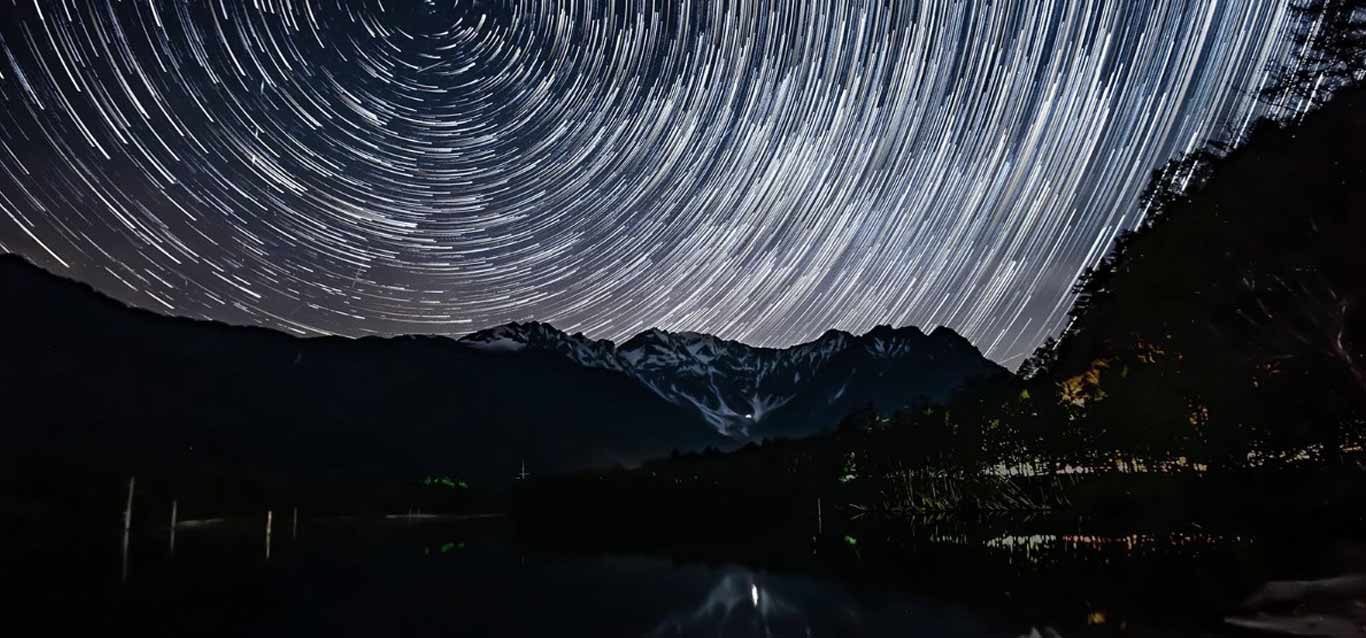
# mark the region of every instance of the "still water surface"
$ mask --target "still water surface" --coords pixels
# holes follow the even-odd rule
[[[173,549],[164,535],[135,536],[126,566],[119,559],[119,539],[68,552],[48,553],[42,569],[26,573],[28,587],[19,610],[61,635],[76,631],[142,635],[347,636],[561,636],[859,637],[1114,636],[1242,635],[1221,623],[1218,609],[1180,629],[1144,629],[1119,625],[1111,610],[1098,609],[1053,623],[1001,606],[985,595],[978,605],[958,595],[937,595],[931,582],[914,594],[886,586],[856,586],[835,578],[786,571],[774,572],[733,564],[688,564],[651,556],[536,551],[474,522],[310,521],[297,532],[277,527],[267,557],[261,530],[234,522],[178,530]],[[1107,539],[1009,535],[981,546],[980,552],[996,552],[995,564],[1056,560],[1071,553],[1118,550],[1126,556],[1146,539]],[[1011,587],[999,573],[981,573],[983,593]],[[947,551],[962,551],[962,545],[951,538],[938,540]]]

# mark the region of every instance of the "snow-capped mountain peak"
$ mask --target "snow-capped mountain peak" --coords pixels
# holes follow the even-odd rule
[[[472,348],[489,351],[518,352],[525,350],[556,352],[581,365],[588,367],[620,370],[614,344],[608,340],[592,340],[581,333],[569,335],[549,324],[538,322],[515,322],[472,333],[460,339],[460,343]]]
[[[824,418],[865,398],[893,408],[918,396],[944,395],[972,374],[1004,372],[981,356],[971,344],[949,328],[939,327],[929,335],[914,327],[879,326],[859,337],[839,330],[828,331],[815,340],[782,349],[756,347],[702,333],[649,329],[620,344],[565,333],[546,323],[527,322],[494,327],[465,336],[459,342],[479,350],[512,353],[532,351],[556,353],[586,367],[619,371],[629,376],[666,401],[695,411],[705,422],[726,436],[746,438],[763,431],[791,429],[773,421],[807,420],[813,410]],[[799,407],[807,397],[817,397],[821,408]],[[900,388],[895,381],[904,378],[908,382]]]

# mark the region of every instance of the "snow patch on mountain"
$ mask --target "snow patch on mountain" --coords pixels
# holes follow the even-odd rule
[[[526,343],[509,338],[492,338],[488,339],[469,343],[469,346],[480,350],[497,351],[520,351],[527,347]]]
[[[833,329],[813,341],[784,349],[762,348],[699,333],[649,329],[619,345],[606,340],[592,340],[581,334],[569,335],[545,323],[531,322],[509,324],[470,334],[459,341],[475,349],[505,352],[538,351],[556,353],[586,367],[612,370],[625,373],[668,402],[694,410],[703,420],[725,436],[747,437],[753,428],[823,382],[830,406],[844,397],[858,369],[854,362],[883,361],[870,373],[879,378],[902,359],[926,366],[939,354],[961,351],[960,360],[980,359],[984,366],[991,366],[965,339],[945,327],[936,328],[929,336],[914,327],[895,329],[882,325],[859,337]],[[828,373],[821,382],[822,373],[839,360],[839,387]]]

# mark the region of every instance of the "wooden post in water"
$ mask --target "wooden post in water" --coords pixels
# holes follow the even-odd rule
[[[176,534],[178,518],[178,500],[173,500],[171,508],[169,532],[169,544],[168,555],[174,555],[175,549]]]
[[[121,562],[121,582],[126,582],[128,576],[129,562],[129,550],[132,508],[135,486],[135,477],[130,477],[128,485],[125,508],[123,516]]]
[[[127,490],[126,501],[123,519],[123,528],[126,533],[129,530],[131,525],[131,517],[135,486],[135,477],[130,477]]]
[[[818,535],[823,535],[823,518],[822,513],[821,500],[819,496],[817,499],[817,513],[818,531]]]
[[[271,552],[272,526],[273,512],[268,509],[266,518],[265,541],[265,556],[267,560],[269,560]]]

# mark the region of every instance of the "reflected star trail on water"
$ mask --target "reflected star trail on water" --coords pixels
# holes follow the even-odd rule
[[[514,320],[536,319],[597,337],[620,339],[649,327],[706,332],[759,345],[785,345],[813,338],[831,327],[859,333],[877,324],[949,325],[1010,366],[1063,324],[1078,271],[1100,259],[1116,233],[1138,221],[1137,196],[1155,166],[1209,138],[1236,138],[1259,112],[1254,96],[1269,67],[1287,54],[1288,3],[1263,0],[1007,0],[1001,1],[677,0],[0,0],[0,251],[17,252],[134,304],[168,313],[277,327],[298,334],[462,333]]]

